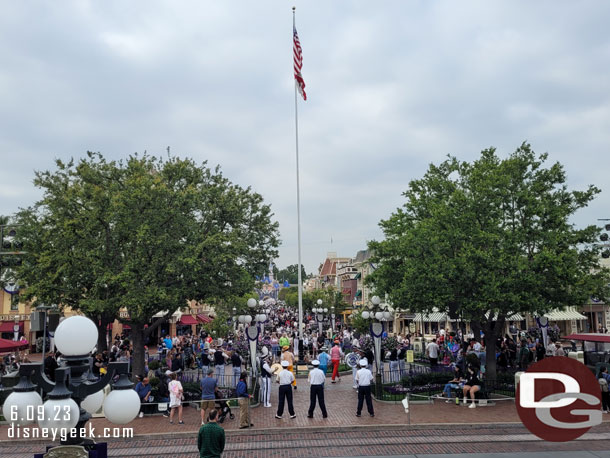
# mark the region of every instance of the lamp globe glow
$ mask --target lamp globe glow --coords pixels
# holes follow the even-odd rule
[[[98,336],[97,328],[93,321],[86,317],[82,316],[71,316],[60,323],[55,332],[54,343],[58,350],[65,356],[76,356],[89,354],[97,344]]]
[[[78,406],[74,400],[70,398],[64,399],[48,399],[43,405],[43,413],[42,417],[38,419],[38,424],[40,428],[46,428],[48,429],[55,428],[59,431],[68,430],[75,427],[78,423],[80,412]]]
[[[383,318],[386,320],[390,320],[392,316],[391,312],[390,312],[386,310],[386,311],[383,312]]]
[[[257,303],[257,301],[253,298],[249,298],[247,302],[247,306],[250,308],[252,308],[256,307]]]
[[[5,419],[10,423],[16,426],[26,425],[32,423],[37,419],[39,408],[42,404],[42,399],[38,393],[34,391],[27,392],[12,392],[6,399],[2,409],[2,413]]]
[[[259,321],[261,322],[265,322],[267,320],[267,316],[264,314],[260,314]]]
[[[265,304],[263,300],[259,300],[258,305],[261,307],[263,307]]]
[[[132,389],[122,389],[111,391],[104,401],[104,414],[109,421],[116,424],[126,424],[135,419],[139,412],[140,408],[140,399],[137,393]]]
[[[376,319],[381,321],[383,317],[383,312],[378,311],[378,312],[375,313],[375,317]]]
[[[365,310],[365,311],[362,312],[362,318],[366,320],[369,319],[369,312]]]
[[[326,308],[323,309],[324,313],[328,313],[328,308],[324,307]]]
[[[244,318],[244,323],[246,324],[250,324],[252,321],[252,317],[248,315],[245,315]]]
[[[323,301],[320,299],[317,300],[317,305],[320,306],[322,305]]]
[[[243,315],[239,315],[238,318],[238,322],[240,323],[244,323],[244,317]]]
[[[81,407],[86,411],[91,414],[93,414],[98,411],[101,407],[103,403],[105,398],[103,389],[92,394],[87,396],[81,403]]]
[[[380,296],[374,296],[371,298],[371,302],[376,306],[379,305],[381,301],[379,297]]]

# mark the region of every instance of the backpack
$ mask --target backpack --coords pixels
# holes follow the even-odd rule
[[[607,392],[609,391],[608,384],[607,380],[603,377],[600,377],[598,380],[602,392]]]

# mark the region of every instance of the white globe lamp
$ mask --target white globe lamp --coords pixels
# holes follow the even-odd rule
[[[116,424],[126,424],[135,419],[139,412],[140,408],[140,399],[137,393],[132,389],[115,389],[107,396],[103,404],[104,406],[104,414],[109,421]]]
[[[320,299],[317,300],[317,305],[320,306],[323,304],[323,301]]]
[[[369,314],[370,315],[368,311],[367,312],[366,310],[362,312],[362,318],[366,320],[370,319],[369,318]]]
[[[257,303],[257,301],[253,298],[249,298],[247,302],[247,306],[250,308],[252,308],[256,307]]]
[[[43,404],[41,396],[35,391],[28,391],[26,392],[12,392],[6,399],[3,405],[2,412],[4,419],[15,426],[20,426],[30,424],[37,420],[38,412],[38,407]]]
[[[86,411],[91,414],[93,414],[99,410],[102,406],[104,401],[105,396],[103,390],[100,390],[95,393],[88,395],[81,403],[81,407]]]
[[[325,307],[323,310],[324,313],[328,313],[328,308]]]
[[[98,336],[97,328],[93,321],[83,316],[71,316],[60,323],[55,332],[54,343],[58,350],[65,356],[79,356],[89,354],[97,344]]]
[[[372,302],[374,306],[378,306],[381,302],[379,296],[374,296],[371,298],[371,302]]]
[[[65,398],[63,399],[48,399],[43,405],[43,415],[38,420],[38,424],[40,428],[45,428],[48,430],[55,428],[60,431],[63,430],[68,430],[75,427],[78,423],[80,414],[78,406],[74,400],[70,398]]]
[[[380,321],[382,320],[383,316],[383,312],[378,311],[378,312],[375,313],[375,318]]]
[[[245,315],[244,318],[244,323],[246,324],[250,324],[252,321],[252,317],[248,315]]]

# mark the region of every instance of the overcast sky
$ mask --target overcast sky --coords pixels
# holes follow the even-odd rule
[[[610,2],[604,1],[292,1],[61,1],[4,1],[0,21],[0,214],[12,214],[20,207],[29,206],[42,194],[31,185],[35,170],[52,169],[54,159],[81,158],[88,149],[115,160],[140,151],[162,156],[169,145],[172,154],[220,165],[230,180],[259,191],[272,206],[281,229],[280,268],[297,261],[294,102],[292,63],[292,5],[297,5],[296,20],[304,57],[303,73],[309,101],[299,100],[303,261],[308,272],[315,270],[330,250],[347,257],[366,247],[366,240],[382,238],[377,224],[400,205],[409,180],[422,176],[430,162],[440,163],[449,153],[463,160],[474,160],[485,147],[496,146],[503,157],[527,140],[538,153],[546,152],[566,167],[570,188],[600,187],[603,193],[574,219],[579,227],[610,216],[609,156],[610,136],[610,41],[607,22],[610,15]]]

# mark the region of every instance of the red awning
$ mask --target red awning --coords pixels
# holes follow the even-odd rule
[[[177,324],[182,325],[194,325],[198,324],[198,322],[196,318],[191,315],[185,314],[184,316],[183,314]]]
[[[0,322],[0,332],[3,333],[14,332],[13,328],[16,322],[12,321],[2,321],[4,322]],[[18,324],[20,328],[19,332],[23,332],[24,321],[20,321],[16,324]]]
[[[130,325],[124,324],[122,325],[122,329],[126,330],[130,330],[131,329]],[[111,330],[113,328],[113,324],[111,323],[110,322],[107,326],[107,330]]]
[[[575,340],[582,341],[599,342],[603,342],[610,343],[610,335],[599,334],[587,333],[582,334],[574,334],[561,338],[561,340]]]
[[[198,320],[202,323],[210,323],[213,319],[206,315],[202,314],[198,314],[197,317]]]
[[[0,352],[7,352],[17,350],[21,348],[27,348],[28,344],[22,344],[21,342],[17,341],[13,341],[5,339],[0,339]]]

